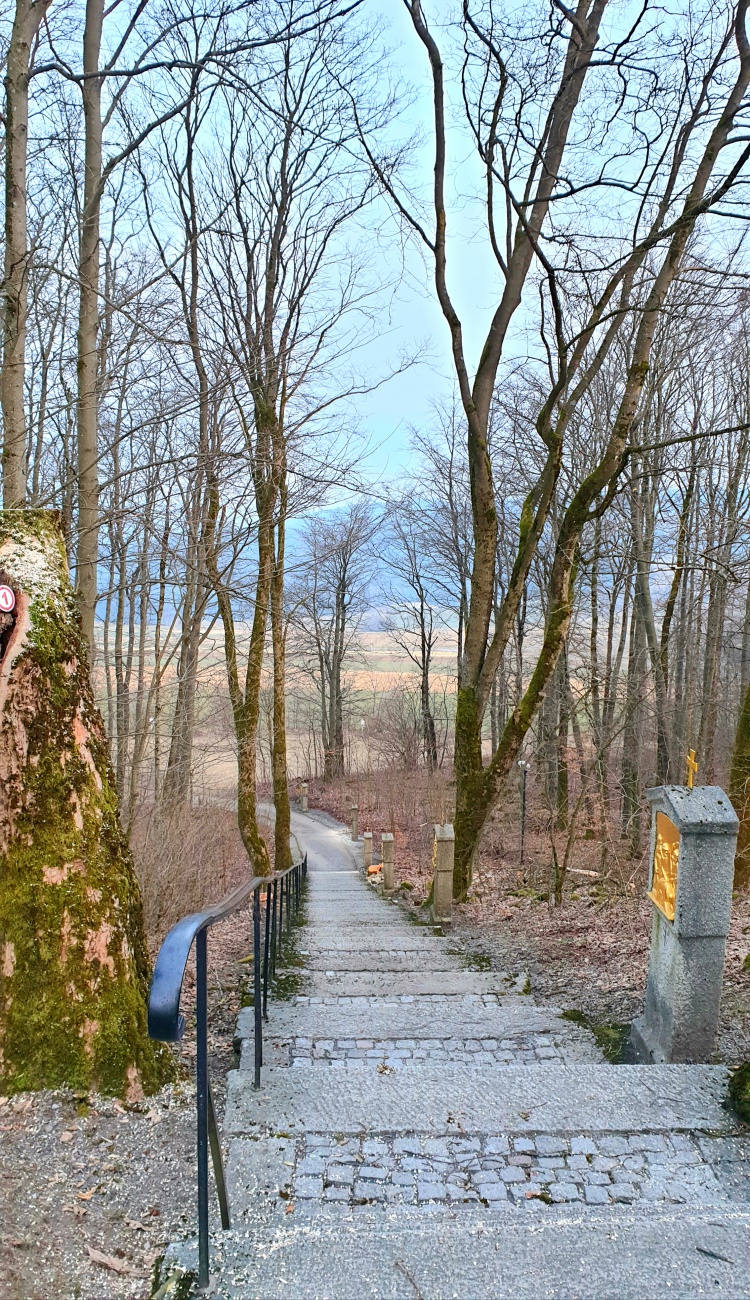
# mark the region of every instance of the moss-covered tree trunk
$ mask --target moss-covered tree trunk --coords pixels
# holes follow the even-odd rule
[[[0,633],[0,1091],[67,1085],[135,1098],[156,1088],[168,1074],[170,1058],[147,1039],[146,1016],[149,972],[141,900],[132,860],[119,823],[117,799],[101,716],[95,707],[78,607],[69,581],[63,540],[56,514],[39,511],[0,511],[0,571],[17,596],[12,625]]]
[[[272,763],[275,816],[275,845],[274,864],[277,871],[286,870],[292,863],[290,839],[291,813],[288,784],[285,708],[285,691],[286,685],[285,662],[286,640],[284,621],[284,592],[285,526],[287,503],[286,487],[283,483],[280,493],[280,512],[276,527],[276,545],[271,594],[271,623],[273,662],[273,726]]]
[[[740,709],[735,739],[730,780],[730,791],[731,799],[740,822],[735,861],[735,873],[734,880],[735,888],[746,889],[750,883],[750,685],[745,690]]]

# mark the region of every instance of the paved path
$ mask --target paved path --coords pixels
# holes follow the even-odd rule
[[[361,850],[326,816],[294,814],[293,831],[308,853],[307,925],[298,931],[299,992],[270,1009],[262,1090],[252,1092],[252,1011],[244,1012],[239,1022],[240,1066],[230,1077],[225,1127],[235,1229],[215,1236],[216,1295],[247,1300],[346,1300],[358,1296],[436,1300],[508,1297],[659,1300],[666,1295],[750,1297],[747,1148],[743,1129],[723,1107],[727,1075],[721,1067],[613,1067],[604,1063],[592,1038],[553,1008],[535,1006],[518,975],[468,970],[449,939],[412,925],[397,905],[378,898],[360,874]]]

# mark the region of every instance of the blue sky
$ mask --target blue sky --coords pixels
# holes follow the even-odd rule
[[[358,402],[358,416],[372,446],[365,472],[370,479],[397,479],[410,468],[409,429],[434,423],[434,402],[450,399],[454,384],[448,329],[434,295],[431,265],[412,244],[407,253],[406,273],[385,305],[383,335],[368,347],[368,365],[374,373],[386,373],[400,354],[418,351],[424,359]],[[499,274],[483,232],[480,207],[466,198],[478,181],[471,140],[456,124],[449,128],[449,172],[447,190],[449,206],[448,276],[450,290],[461,318],[470,366],[475,365],[500,289]],[[415,34],[402,0],[368,0],[371,9],[383,23],[390,51],[391,76],[411,84],[416,92],[413,104],[399,121],[399,135],[421,126],[424,142],[415,157],[409,180],[429,199],[432,177],[431,84],[425,51]],[[428,4],[424,6],[446,56],[451,40],[449,33],[438,33],[436,16],[450,12],[447,4]],[[391,272],[394,283],[399,275],[402,259],[400,239],[394,223]],[[454,85],[449,76],[447,82],[449,99]],[[379,246],[388,258],[388,244]]]

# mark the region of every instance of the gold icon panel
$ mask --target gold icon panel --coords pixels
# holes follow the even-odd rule
[[[674,921],[675,913],[676,886],[680,841],[680,831],[664,813],[657,812],[652,884],[648,895],[669,921]]]

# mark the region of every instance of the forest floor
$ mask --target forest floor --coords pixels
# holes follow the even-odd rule
[[[602,862],[602,842],[582,825],[572,852],[561,907],[552,905],[553,863],[549,818],[529,781],[524,861],[521,867],[518,795],[511,796],[491,820],[475,863],[474,878],[467,902],[454,907],[453,935],[479,965],[490,969],[528,971],[531,991],[537,1001],[582,1014],[605,1043],[619,1044],[621,1027],[629,1024],[642,1008],[647,973],[651,906],[645,895],[647,872],[647,837],[641,854],[634,858],[627,843],[612,835],[608,840],[606,863]],[[395,834],[395,874],[403,906],[418,910],[426,901],[432,877],[432,824],[446,820],[451,795],[449,774],[375,772],[370,775],[309,783],[309,803],[349,824],[352,803],[358,803],[359,834],[371,829],[376,857],[380,848],[380,832],[388,830]],[[743,967],[750,950],[750,895],[735,896],[727,948],[721,1018],[715,1059],[733,1065],[750,1059],[750,971]],[[567,832],[554,832],[558,862],[564,857]]]

